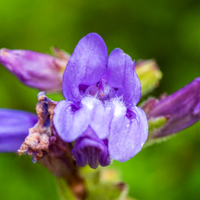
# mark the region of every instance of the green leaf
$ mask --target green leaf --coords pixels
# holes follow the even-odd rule
[[[143,147],[144,148],[149,146],[153,144],[159,143],[165,141],[171,137],[171,136],[164,137],[160,138],[152,138],[151,136],[155,133],[160,129],[163,128],[167,121],[168,120],[164,117],[158,117],[150,120],[148,120],[149,130],[149,135],[147,140]]]

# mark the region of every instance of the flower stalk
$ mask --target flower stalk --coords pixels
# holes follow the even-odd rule
[[[75,162],[71,155],[72,144],[66,142],[61,139],[58,135],[54,127],[53,123],[53,119],[54,109],[57,103],[47,98],[43,92],[38,93],[38,102],[36,107],[36,111],[38,116],[38,121],[35,126],[29,129],[29,135],[25,139],[25,140],[18,151],[19,155],[26,153],[32,156],[33,162],[37,161],[44,166],[53,174],[57,177],[63,179],[71,190],[77,200],[83,200],[86,195],[86,188],[84,179],[81,176],[78,167]]]

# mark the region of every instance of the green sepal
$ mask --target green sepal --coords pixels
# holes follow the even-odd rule
[[[163,128],[167,121],[167,118],[165,117],[158,117],[150,120],[148,120],[149,128],[149,134],[148,138],[143,147],[144,148],[152,145],[155,144],[166,141],[167,140],[173,137],[175,135],[171,135],[163,137],[156,138],[152,137],[157,131]]]
[[[154,133],[159,129],[163,127],[165,126],[163,125],[165,125],[167,121],[166,117],[165,117],[161,116],[163,117],[159,117],[152,119],[148,120],[149,130],[149,134],[150,136]]]
[[[167,140],[164,138],[152,138],[152,135],[158,131],[159,129],[163,128],[167,121],[167,119],[166,118],[162,116],[163,117],[159,117],[152,119],[148,120],[149,129],[148,138],[143,147],[144,148],[153,144],[154,144]]]
[[[148,138],[148,139],[145,143],[143,147],[144,148],[148,147],[154,144],[156,144],[167,141],[167,140],[173,138],[171,137],[175,137],[175,134],[173,134],[168,136],[157,138]]]

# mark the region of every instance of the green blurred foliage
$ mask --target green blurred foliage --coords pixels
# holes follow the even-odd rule
[[[199,0],[120,0],[111,1],[73,0],[37,0],[33,1],[21,0],[11,0],[9,1],[0,1],[0,47],[15,49],[27,49],[46,53],[50,53],[50,47],[54,45],[71,53],[80,38],[90,32],[97,32],[103,37],[107,45],[109,52],[116,47],[120,47],[134,59],[156,59],[162,71],[164,76],[158,89],[153,94],[158,95],[163,92],[172,93],[191,81],[200,74],[200,4]],[[199,135],[200,129],[200,122],[165,142],[146,148],[132,159],[125,163],[115,162],[111,165],[121,169],[122,178],[129,186],[131,196],[141,200],[153,200],[157,199],[168,200],[186,199],[195,200],[200,198],[200,139]],[[37,199],[42,200],[50,199],[57,200],[58,198],[54,177],[38,164],[32,164],[30,158],[25,156],[21,157],[13,154],[0,154],[0,200],[7,200],[33,200]],[[23,85],[4,68],[0,65],[0,107],[19,109],[35,112],[37,90],[29,88]]]

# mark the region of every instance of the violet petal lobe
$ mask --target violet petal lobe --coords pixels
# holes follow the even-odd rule
[[[111,121],[113,117],[114,108],[113,107],[110,103],[108,105],[100,103],[94,109],[91,122],[90,125],[91,127],[95,132],[100,139],[104,139],[108,137],[110,132],[110,126],[109,126]]]
[[[103,140],[100,140],[97,136],[94,131],[91,127],[88,127],[88,128],[83,134],[81,137],[79,137],[75,143],[74,150],[73,148],[72,153],[76,159],[77,165],[80,166],[84,166],[88,163],[91,168],[96,169],[99,163],[102,166],[106,166],[110,164],[110,159],[107,147]]]
[[[59,135],[63,140],[67,142],[71,142],[78,138],[87,128],[90,122],[91,117],[87,107],[84,106],[79,109],[76,108],[72,102],[64,101],[65,100],[61,101],[55,106],[53,119],[54,125]]]
[[[69,100],[75,102],[80,102],[81,98],[79,90],[79,85],[83,84],[84,85],[92,85],[97,83],[100,79],[104,73],[106,68],[108,54],[107,56],[107,48],[105,43],[102,38],[98,34],[94,33],[90,33],[81,39],[74,50],[74,51],[69,60],[65,71],[63,77],[63,94],[66,100]]]
[[[127,111],[127,115],[122,115],[118,117],[115,118],[111,124],[111,131],[109,139],[109,150],[111,158],[112,158],[121,162],[123,162],[131,158],[137,154],[142,148],[148,136],[148,124],[146,116],[144,112],[141,108],[137,107],[132,107]]]
[[[147,114],[148,119],[152,119],[153,118],[162,116],[167,117],[167,121],[163,128],[159,129],[156,133],[151,136],[154,137],[161,137],[169,135],[180,131],[195,123],[199,120],[200,120],[200,77],[195,79],[190,83],[181,89],[159,101]]]
[[[33,127],[37,122],[38,119],[36,115],[23,111],[14,110],[8,109],[0,109],[0,152],[14,152],[18,150],[29,132],[29,128]]]
[[[120,49],[114,49],[111,53],[108,59],[108,64],[107,75],[106,75],[108,83],[111,87],[118,88],[118,96],[123,95],[123,100],[127,106],[134,106],[139,102],[141,95],[141,86],[140,81],[135,71],[134,65],[135,65],[131,58]]]
[[[83,138],[78,138],[75,143],[74,147],[71,152],[74,157],[76,160],[76,162],[77,166],[82,167],[83,167],[87,164],[88,160],[87,162],[87,157],[84,151],[82,151],[82,144],[79,143],[81,142]]]

